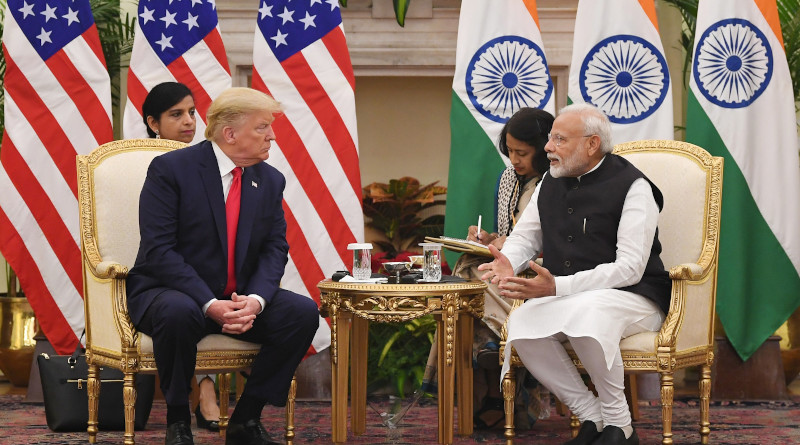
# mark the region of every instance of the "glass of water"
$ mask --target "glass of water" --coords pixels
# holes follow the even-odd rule
[[[348,250],[353,250],[353,261],[352,274],[354,279],[361,281],[365,281],[371,278],[371,255],[372,243],[352,243],[348,245]]]
[[[442,252],[442,244],[438,243],[421,243],[419,244],[423,249],[423,281],[430,282],[440,282],[442,274],[441,268]]]

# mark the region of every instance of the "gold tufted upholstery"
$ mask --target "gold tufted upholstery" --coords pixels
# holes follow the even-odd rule
[[[98,397],[101,389],[98,377],[98,367],[105,366],[119,369],[124,372],[123,397],[125,408],[125,423],[124,444],[134,445],[134,404],[136,396],[134,378],[136,373],[156,373],[152,339],[136,330],[128,316],[125,279],[135,260],[140,240],[138,218],[138,201],[150,162],[155,157],[165,152],[184,147],[183,143],[158,139],[139,139],[110,142],[97,148],[89,154],[77,157],[86,332],[86,356],[89,367],[88,387],[89,403],[88,441],[95,444],[97,435]],[[259,345],[220,335],[209,335],[198,343],[196,373],[225,373],[248,368],[260,349]],[[219,374],[220,400],[220,434],[224,436],[228,418],[229,383],[228,374]],[[295,384],[293,380],[287,405],[287,444],[292,444],[294,436],[293,417]]]
[[[672,280],[672,296],[669,312],[660,331],[640,333],[623,339],[620,344],[626,373],[656,372],[660,373],[663,433],[662,444],[672,444],[673,373],[677,369],[700,365],[700,429],[701,443],[707,444],[710,431],[709,414],[709,400],[711,384],[711,365],[713,361],[713,344],[723,166],[723,158],[712,156],[702,148],[684,142],[664,140],[644,140],[617,145],[614,152],[628,159],[657,185],[663,194],[665,205],[659,217],[659,236],[663,249],[661,258]],[[507,445],[512,445],[514,434],[513,415],[514,381],[510,370],[503,381],[506,417],[505,436]],[[566,347],[574,363],[582,370],[582,365],[567,341]],[[574,416],[570,424],[575,435],[579,426],[578,420]],[[522,366],[514,350],[511,365]]]

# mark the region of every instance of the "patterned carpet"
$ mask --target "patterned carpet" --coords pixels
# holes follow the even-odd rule
[[[709,441],[714,444],[800,444],[800,399],[783,401],[759,402],[713,402],[711,409],[712,432]],[[0,445],[39,444],[87,444],[87,433],[54,433],[47,429],[43,405],[22,404],[22,396],[0,396]],[[391,443],[396,444],[436,444],[436,401],[424,400],[421,404],[412,408],[403,420],[398,430],[387,433],[375,411],[367,409],[367,433],[358,437],[348,436],[348,443],[359,444]],[[296,444],[330,444],[330,404],[326,402],[298,402],[296,413]],[[696,399],[676,400],[674,414],[674,443],[679,444],[695,444],[700,442],[696,425],[700,416]],[[569,435],[566,418],[556,416],[539,421],[533,430],[519,432],[517,444],[560,444],[567,440]],[[661,418],[659,405],[653,401],[640,404],[641,420],[635,423],[642,444],[660,444]],[[163,402],[155,401],[146,430],[137,432],[136,439],[138,444],[162,444],[164,439],[165,409]],[[502,430],[486,430],[477,432],[470,437],[456,437],[455,445],[482,443],[503,444]],[[263,422],[273,437],[283,437],[283,409],[269,407],[264,411]],[[225,443],[218,435],[194,428],[195,443],[199,445]],[[100,432],[97,444],[122,444],[122,432]]]

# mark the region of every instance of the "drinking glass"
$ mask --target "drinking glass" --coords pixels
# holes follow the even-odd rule
[[[371,276],[371,254],[372,244],[368,243],[352,243],[348,245],[348,250],[353,250],[353,261],[352,274],[354,279],[361,281],[368,280]]]
[[[442,249],[443,245],[439,243],[421,243],[419,244],[423,249],[423,281],[430,282],[440,282],[442,274],[441,267]]]

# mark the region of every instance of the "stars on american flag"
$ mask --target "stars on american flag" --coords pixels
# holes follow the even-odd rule
[[[338,0],[261,0],[259,10],[258,24],[266,40],[275,53],[279,60],[283,60],[317,40],[341,23]]]
[[[205,37],[212,30],[217,26],[216,5],[214,0],[141,0],[138,19],[140,28],[154,48],[155,52],[166,65],[170,63]]]
[[[9,0],[7,6],[28,39],[42,57],[46,59],[81,34],[94,23],[88,3],[81,2],[77,3],[58,0]]]

